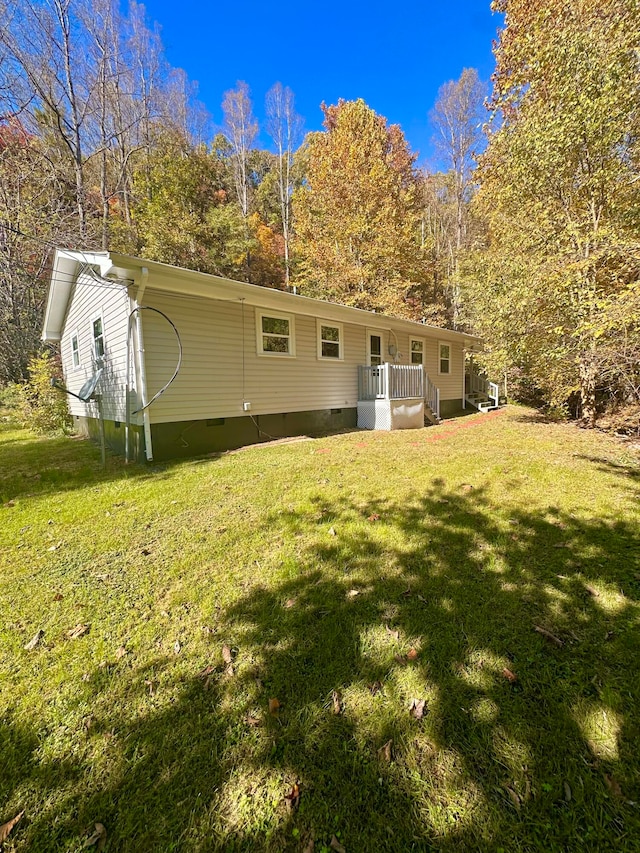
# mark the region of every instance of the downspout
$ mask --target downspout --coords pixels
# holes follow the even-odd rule
[[[146,374],[145,355],[142,324],[141,311],[136,310],[136,333],[140,382],[140,388],[141,408],[143,408],[143,425],[145,441],[145,453],[147,461],[153,461],[153,456],[150,423],[150,416],[148,408],[146,408],[148,400]],[[148,267],[142,267],[139,285],[136,292],[134,310],[140,308],[148,278]]]
[[[462,353],[462,406],[463,410],[466,409],[466,351],[463,346]]]

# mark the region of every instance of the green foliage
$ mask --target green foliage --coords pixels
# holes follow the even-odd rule
[[[488,151],[480,159],[480,188],[475,207],[488,223],[487,244],[470,262],[472,286],[469,297],[475,308],[478,327],[494,350],[496,363],[504,359],[527,371],[552,405],[563,404],[571,394],[579,391],[583,416],[594,423],[598,389],[612,390],[640,365],[640,329],[638,325],[640,262],[637,211],[640,205],[638,173],[639,114],[636,101],[640,78],[636,47],[640,21],[640,9],[635,2],[591,0],[577,4],[566,0],[500,0],[493,5],[507,16],[497,49],[492,108],[497,129],[490,134]]]
[[[303,285],[305,293],[361,308],[416,318],[422,315],[421,287],[428,276],[429,263],[420,241],[420,203],[413,156],[399,127],[387,125],[386,120],[368,107],[362,99],[324,108],[326,131],[310,134],[306,143],[308,167],[305,184],[293,194],[299,264],[294,280]]]
[[[21,420],[27,427],[40,434],[49,434],[62,431],[67,432],[72,424],[68,409],[66,395],[52,387],[52,379],[61,379],[62,375],[59,359],[46,351],[31,358],[28,365],[29,379],[20,388],[20,406]]]

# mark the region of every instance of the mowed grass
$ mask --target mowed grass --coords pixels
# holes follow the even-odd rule
[[[528,409],[510,408],[496,417],[472,416],[420,431],[377,433],[358,432],[161,466],[127,466],[114,457],[101,472],[98,449],[82,440],[36,438],[5,423],[0,442],[0,824],[25,811],[5,845],[6,851],[78,851],[100,821],[111,851],[354,851],[640,851],[640,468],[637,451],[601,434],[542,422]],[[35,649],[23,648],[40,629],[45,633]],[[89,626],[81,637],[67,636],[77,626]]]

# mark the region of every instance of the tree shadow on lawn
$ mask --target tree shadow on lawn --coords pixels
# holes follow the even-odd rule
[[[238,650],[232,675],[221,664],[206,678],[197,676],[203,661],[177,680],[169,658],[150,668],[172,680],[172,699],[146,711],[125,719],[114,709],[114,695],[142,699],[149,671],[119,673],[117,683],[96,669],[89,684],[95,709],[94,734],[112,732],[114,758],[104,778],[93,778],[87,765],[88,788],[68,794],[51,844],[51,814],[44,813],[27,828],[30,850],[67,849],[69,837],[98,819],[108,827],[110,849],[122,851],[303,850],[312,837],[317,851],[326,849],[334,832],[348,851],[490,851],[638,850],[640,783],[637,760],[640,745],[638,624],[640,584],[629,559],[629,548],[640,551],[639,531],[614,521],[577,519],[550,507],[546,515],[513,510],[508,517],[490,504],[482,488],[456,493],[436,480],[429,492],[402,504],[383,499],[365,504],[317,495],[308,511],[273,511],[264,528],[285,530],[300,543],[298,555],[278,582],[251,588],[225,610],[215,606],[215,585],[201,608],[219,640]],[[289,811],[284,798],[299,782],[300,806]],[[409,711],[413,700],[426,700],[422,720]],[[270,715],[268,699],[277,697],[282,708]],[[555,636],[562,646],[535,630],[535,625]]]
[[[152,466],[138,463],[126,464],[123,458],[107,449],[106,468],[102,468],[99,447],[87,438],[67,436],[17,439],[8,441],[0,434],[0,506],[7,501],[46,497],[52,494],[65,493],[89,487],[93,488],[101,484],[136,479],[157,479],[170,474],[171,469],[185,464],[184,460],[176,460]],[[211,461],[208,457],[199,461]]]

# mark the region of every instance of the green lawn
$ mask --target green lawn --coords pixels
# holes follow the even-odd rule
[[[402,851],[639,851],[640,847],[640,469],[637,451],[601,434],[538,420],[530,410],[511,407],[498,417],[472,416],[420,431],[348,434],[148,468],[110,459],[102,472],[96,447],[70,438],[38,439],[5,423],[0,436],[0,825],[26,810],[5,844],[5,851],[78,851],[99,821],[107,829],[106,851],[329,851]],[[40,629],[45,632],[34,649],[23,648]],[[67,636],[76,626],[89,626],[82,636]]]

